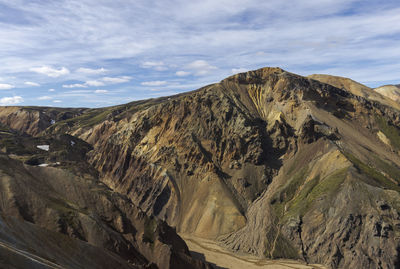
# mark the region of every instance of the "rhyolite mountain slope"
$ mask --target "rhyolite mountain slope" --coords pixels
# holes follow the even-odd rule
[[[400,85],[386,85],[373,89],[377,92],[397,102],[400,102]]]
[[[93,148],[84,141],[68,135],[42,136],[34,137],[14,131],[2,126],[0,133],[0,227],[0,268],[211,268],[210,266],[192,258],[186,245],[173,229],[164,222],[146,214],[136,206],[125,196],[114,192],[98,179],[98,172],[85,161],[86,153]],[[38,145],[49,145],[48,151],[37,148]]]
[[[321,74],[315,74],[307,76],[308,77],[333,86],[341,89],[345,89],[355,95],[363,97],[369,100],[376,101],[381,103],[385,105],[393,107],[399,110],[400,108],[400,104],[392,97],[396,96],[392,94],[393,89],[389,90],[387,86],[393,86],[390,85],[379,87],[375,89],[370,88],[366,86],[351,79],[343,77]],[[390,98],[384,98],[388,96]],[[382,88],[379,90],[377,89]]]
[[[279,68],[265,68],[233,76],[195,91],[169,97],[140,101],[114,107],[87,110],[83,109],[71,110],[66,119],[59,119],[66,110],[50,108],[1,108],[10,112],[0,112],[0,123],[33,136],[59,137],[65,133],[91,146],[82,157],[98,175],[99,180],[119,195],[129,198],[132,203],[149,216],[155,216],[182,232],[216,240],[233,251],[249,253],[270,258],[289,258],[324,264],[333,268],[394,268],[400,266],[400,112],[395,102],[367,88],[357,92],[347,83],[334,84],[335,80],[326,83],[287,72]],[[19,114],[32,120],[23,124],[13,124]],[[40,125],[38,118],[50,117],[49,123]]]

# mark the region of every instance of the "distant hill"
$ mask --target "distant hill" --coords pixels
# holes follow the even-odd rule
[[[400,85],[386,85],[373,89],[377,92],[397,102],[399,102],[400,100]]]
[[[376,91],[376,89],[372,89],[360,83],[348,78],[336,76],[327,75],[319,74],[309,75],[308,77],[331,85],[338,88],[342,88],[347,90],[351,92],[352,94],[363,97],[370,100],[377,101],[383,104],[394,107],[397,109],[400,109],[400,105],[398,103],[393,101],[394,100],[383,92],[385,91]],[[382,98],[382,95],[390,98]]]

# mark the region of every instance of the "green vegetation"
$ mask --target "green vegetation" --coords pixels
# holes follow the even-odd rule
[[[285,220],[295,215],[303,216],[307,211],[314,201],[319,197],[326,195],[332,195],[336,193],[340,186],[344,182],[347,173],[348,167],[341,169],[327,177],[321,180],[319,176],[315,177],[306,183],[299,193],[289,204],[288,211],[285,216]]]
[[[48,207],[51,208],[52,208],[60,212],[71,214],[75,212],[76,211],[87,215],[88,213],[87,211],[79,209],[78,206],[69,201],[59,198],[49,197],[48,200]]]
[[[379,127],[379,128],[385,135],[390,141],[392,146],[397,150],[400,150],[400,130],[395,126],[389,124],[387,120],[383,117],[379,115],[375,115],[375,120]]]
[[[278,193],[274,197],[271,202],[271,206],[275,216],[279,218],[282,217],[286,220],[296,215],[303,216],[316,199],[324,195],[331,195],[336,193],[342,183],[343,183],[347,173],[348,168],[341,169],[321,180],[319,175],[305,183],[304,183],[307,177],[308,168],[304,167],[290,178],[290,179]],[[285,213],[285,207],[287,211]]]
[[[56,123],[49,128],[50,132],[56,128],[69,127],[75,127],[79,128],[92,127],[104,121],[109,117],[116,121],[121,119],[128,114],[133,114],[139,111],[142,111],[154,105],[156,105],[168,99],[169,98],[163,97],[161,98],[151,99],[131,102],[127,104],[109,107],[96,109],[88,109],[81,115],[64,120],[57,121]]]
[[[41,150],[37,149],[36,146],[32,146],[28,145],[28,140],[30,139],[23,137],[18,137],[10,133],[10,134],[3,135],[5,134],[0,134],[0,147],[2,151],[8,154],[25,155],[39,154],[42,153]]]
[[[284,200],[288,201],[292,199],[294,196],[296,192],[303,183],[307,176],[308,168],[309,167],[304,167],[299,171],[298,171],[284,187],[282,191],[279,194],[282,202],[282,198],[286,198]]]
[[[83,127],[90,127],[105,121],[106,117],[112,112],[110,111],[104,111],[100,113],[97,114],[96,112],[87,114],[89,115],[85,115],[85,114],[78,119],[76,117],[75,120],[78,120],[80,126]]]
[[[56,122],[51,128],[54,128],[62,126],[75,126],[81,128],[94,126],[106,120],[108,116],[113,114],[117,114],[121,112],[121,106],[117,106],[115,107],[104,108],[98,109],[93,109],[89,110],[82,114],[82,115],[65,120]]]
[[[288,201],[292,200],[296,193],[296,192],[304,182],[308,171],[308,167],[303,167],[303,168],[292,176],[280,191],[276,193],[272,201],[273,205],[272,207],[274,211],[276,216],[282,216],[284,213],[284,206]]]
[[[374,165],[375,163],[376,167],[383,171],[394,180],[399,183],[400,181],[400,169],[393,164],[391,164],[379,158],[378,156],[374,155],[373,154]]]
[[[347,175],[348,167],[338,170],[334,173],[322,179],[321,180],[319,175],[305,183],[309,172],[308,167],[304,167],[293,175],[288,181],[274,197],[272,200],[271,205],[278,223],[276,227],[280,227],[280,224],[295,216],[303,216],[307,211],[315,200],[323,195],[332,196],[336,194],[341,185],[344,181]],[[292,245],[290,241],[277,231],[280,228],[273,228],[271,227],[269,231],[265,242],[266,250],[265,256],[271,258],[282,258],[299,259],[299,251]],[[285,206],[287,211],[285,213]]]
[[[56,128],[54,127],[65,125],[69,126],[77,124],[80,127],[88,127],[93,126],[105,120],[107,116],[112,111],[100,109],[95,109],[97,110],[91,110],[79,116],[75,117],[65,120],[56,122],[51,128]]]
[[[344,153],[345,155],[354,165],[362,174],[367,175],[363,179],[367,184],[378,187],[392,189],[398,191],[400,191],[400,187],[387,178],[381,173],[375,169],[371,167],[370,167],[362,162],[353,155],[349,153]]]

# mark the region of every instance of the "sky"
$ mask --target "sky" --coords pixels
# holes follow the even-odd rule
[[[400,1],[396,0],[294,0],[290,1],[274,0],[259,1],[251,0],[111,0],[56,0],[0,0],[0,105],[29,105],[75,107],[99,107],[115,105],[137,100],[171,95],[195,89],[219,81],[232,74],[269,66],[278,66],[288,71],[302,75],[321,73],[348,77],[372,87],[400,83]]]

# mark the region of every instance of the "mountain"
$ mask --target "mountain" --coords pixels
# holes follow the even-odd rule
[[[308,78],[309,78],[320,81],[321,82],[329,84],[337,88],[344,89],[345,89],[355,95],[360,96],[367,98],[372,94],[372,89],[368,87],[349,78],[342,77],[323,74],[312,74],[314,75],[309,75]]]
[[[63,234],[94,246],[103,246],[124,261],[132,259],[139,266],[151,261],[163,268],[174,257],[193,266],[209,266],[193,259],[175,231],[216,241],[237,254],[249,253],[260,257],[298,259],[306,262],[323,264],[331,268],[395,268],[400,266],[400,112],[398,104],[366,87],[350,80],[322,75],[304,77],[276,68],[263,68],[258,70],[237,74],[195,91],[173,96],[134,102],[128,104],[98,109],[66,109],[35,107],[4,107],[0,109],[0,121],[10,133],[18,133],[11,141],[4,137],[1,141],[5,163],[3,170],[11,180],[27,173],[19,188],[34,188],[42,191],[40,203],[34,196],[12,194],[14,204],[24,205],[21,210],[8,211],[6,206],[1,206],[1,211],[25,221],[24,225],[33,225]],[[38,214],[39,210],[26,208],[33,204],[48,204],[55,194],[61,206],[59,215],[67,208],[77,216],[59,228],[50,225],[51,210]],[[138,253],[136,259],[126,256],[126,249],[135,249]],[[49,151],[37,151],[35,145],[49,145]],[[155,220],[161,228],[145,228]],[[167,252],[155,251],[152,247],[169,248]],[[5,183],[2,198],[9,192]],[[14,175],[8,168],[19,167]],[[98,231],[89,238],[88,230]],[[164,240],[164,230],[170,231]],[[23,242],[29,247],[32,242]]]
[[[399,102],[400,100],[400,85],[386,85],[373,89],[377,92],[397,102]]]
[[[345,89],[355,95],[363,97],[369,100],[376,101],[380,103],[385,105],[390,106],[399,110],[400,106],[397,102],[397,100],[393,100],[393,98],[384,93],[386,91],[382,90],[372,89],[362,84],[348,78],[321,74],[314,74],[307,77],[317,80],[321,82],[326,83],[338,88]],[[388,97],[390,98],[383,98]]]
[[[38,136],[34,137],[19,133],[3,126],[0,133],[0,146],[2,150],[0,157],[0,195],[1,199],[0,210],[0,268],[171,268],[208,268],[209,266],[192,258],[184,241],[166,223],[146,214],[132,203],[127,197],[114,192],[98,179],[98,173],[86,162],[85,157],[92,146],[77,138],[64,134],[53,136]]]

